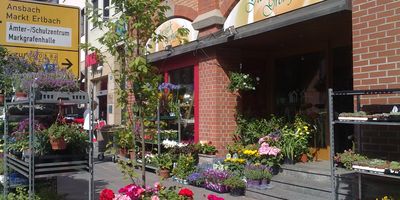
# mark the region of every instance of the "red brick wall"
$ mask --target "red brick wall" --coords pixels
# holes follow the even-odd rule
[[[353,63],[354,89],[377,89],[400,88],[400,1],[388,0],[352,0],[353,45]],[[362,146],[363,152],[370,156],[382,156],[386,158],[395,160],[400,159],[400,134],[397,127],[395,129],[383,126],[377,126],[373,127],[364,127],[362,134]],[[399,104],[400,100],[399,96],[391,95],[372,95],[370,96],[363,96],[361,102],[363,105],[372,104]]]
[[[200,141],[212,141],[212,143],[218,147],[218,156],[223,156],[227,153],[226,146],[232,143],[232,134],[236,128],[235,118],[236,104],[236,96],[227,91],[226,87],[229,82],[229,79],[227,74],[223,67],[219,64],[218,60],[214,57],[202,59],[199,64],[199,80],[200,78],[199,92],[200,112],[199,121],[200,125],[199,136]]]

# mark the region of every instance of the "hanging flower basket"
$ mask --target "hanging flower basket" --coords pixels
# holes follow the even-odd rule
[[[50,138],[50,142],[52,147],[52,150],[65,150],[67,146],[67,144],[64,139],[64,137],[60,137],[62,138]]]

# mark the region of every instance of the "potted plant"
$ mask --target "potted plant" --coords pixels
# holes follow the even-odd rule
[[[224,181],[224,185],[228,186],[230,190],[230,194],[233,196],[242,196],[245,194],[246,184],[244,180],[237,176],[233,176],[231,177],[230,177]]]
[[[173,163],[172,158],[170,154],[168,153],[164,153],[166,154],[161,154],[157,156],[156,156],[155,160],[157,165],[159,169],[159,173],[162,178],[164,179],[169,178],[171,167],[172,169]]]
[[[248,187],[253,188],[257,188],[261,185],[262,179],[263,181],[264,175],[263,170],[258,169],[256,168],[250,167],[246,167],[246,168],[244,171],[244,176],[246,177],[247,185]]]
[[[187,180],[186,180],[188,176],[189,175],[195,171],[195,160],[192,155],[182,154],[181,153],[176,163],[176,165],[173,169],[173,171],[172,171],[175,177],[176,181],[181,182],[179,183],[187,184]]]
[[[133,146],[133,135],[128,128],[122,128],[116,131],[116,143],[119,149],[119,155],[124,158],[127,156],[128,150],[130,148]]]
[[[232,92],[242,91],[246,91],[255,90],[256,81],[248,74],[237,72],[231,72],[229,77],[230,81],[230,82],[228,86],[228,90]]]
[[[65,150],[67,146],[67,142],[65,140],[68,133],[69,135],[69,126],[66,124],[60,124],[56,122],[57,123],[52,124],[47,131],[47,132],[49,136],[51,146],[53,150]]]
[[[224,181],[228,179],[230,176],[229,172],[224,170],[215,169],[209,168],[211,169],[208,169],[203,172],[203,176],[205,177],[205,188],[213,191],[221,193],[225,193],[229,191],[228,187],[224,184]]]
[[[193,185],[199,187],[203,187],[205,179],[202,173],[197,172],[193,172],[195,173],[190,174],[187,178],[188,183],[191,185]]]
[[[211,141],[210,141],[206,143],[205,142],[201,142],[197,144],[196,143],[196,148],[199,153],[199,164],[209,164],[213,163],[213,162],[216,157],[217,150],[215,146],[214,145],[213,146]]]

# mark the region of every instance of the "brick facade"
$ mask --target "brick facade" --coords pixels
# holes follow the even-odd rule
[[[235,115],[237,100],[236,96],[227,91],[227,86],[229,82],[229,78],[225,70],[219,63],[215,56],[201,60],[199,64],[199,102],[200,106],[199,127],[199,137],[200,141],[212,141],[212,143],[218,147],[218,155],[224,155],[227,153],[226,146],[232,142],[232,133],[236,130]]]
[[[229,92],[228,92],[226,88],[229,82],[228,74],[225,67],[222,66],[215,52],[207,52],[207,56],[199,60],[199,121],[195,123],[199,123],[199,141],[210,141],[217,146],[218,151],[218,155],[223,156],[226,152],[226,145],[232,143],[232,133],[236,130],[235,114],[237,102],[237,97]],[[192,21],[200,15],[213,10],[221,8],[221,13],[226,17],[234,6],[238,0],[203,0],[199,1],[193,0],[174,0],[169,4],[172,8],[174,17],[182,17]],[[201,30],[200,29],[199,37],[205,36],[218,31],[223,27],[219,26],[212,26]]]
[[[353,67],[354,89],[358,90],[365,89],[377,89],[400,88],[400,1],[386,0],[352,0],[352,10],[353,14],[352,18],[353,42]],[[400,134],[397,127],[397,129],[381,126],[375,127],[364,127],[362,134],[362,148],[364,152],[371,156],[383,156],[389,159],[400,159],[400,151],[399,147],[400,141]],[[400,104],[400,97],[393,95],[372,95],[362,97],[362,105],[374,104]]]

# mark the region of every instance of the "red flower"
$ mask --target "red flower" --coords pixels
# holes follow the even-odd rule
[[[179,192],[178,194],[181,196],[192,197],[193,197],[194,194],[190,189],[186,188],[182,188]]]
[[[103,189],[100,194],[100,200],[113,200],[113,199],[115,196],[113,191],[109,189]]]
[[[208,200],[224,200],[224,198],[216,196],[217,195],[209,194],[207,197]]]

